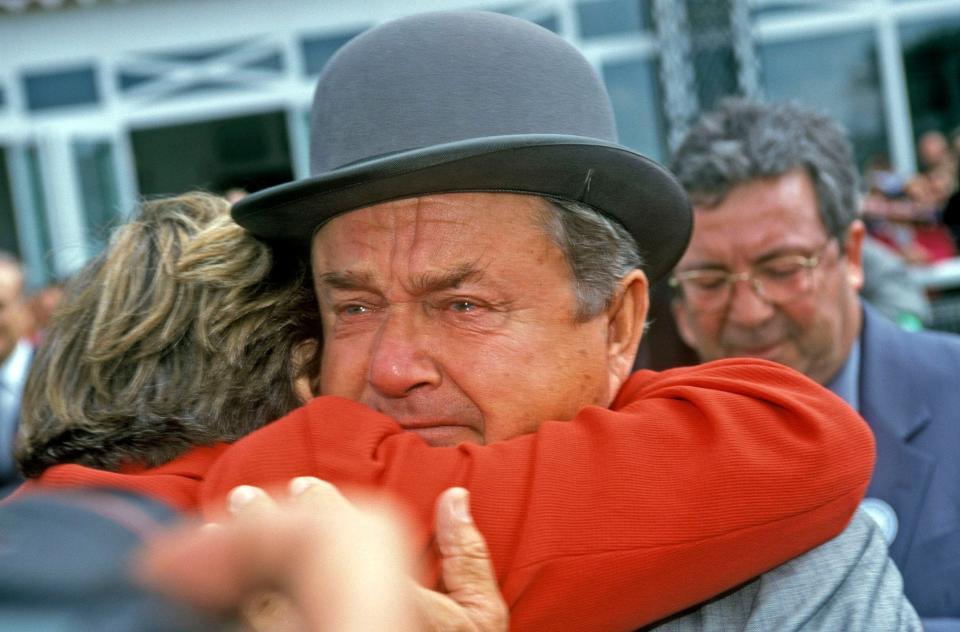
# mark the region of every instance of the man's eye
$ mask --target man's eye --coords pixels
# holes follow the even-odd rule
[[[783,279],[788,278],[796,274],[802,269],[801,265],[794,261],[786,262],[772,263],[762,268],[758,271],[758,275],[762,278],[777,279]]]
[[[368,313],[372,310],[368,307],[363,305],[357,304],[350,304],[342,307],[340,311],[343,315],[350,316],[354,316]]]
[[[480,307],[475,303],[465,300],[457,300],[448,304],[449,310],[460,313],[468,313],[476,310]]]
[[[726,285],[726,276],[721,274],[715,274],[690,277],[687,281],[690,287],[703,291],[719,290]]]

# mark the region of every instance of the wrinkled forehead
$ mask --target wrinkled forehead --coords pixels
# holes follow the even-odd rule
[[[681,263],[686,266],[703,263],[746,263],[781,252],[806,251],[821,246],[828,236],[817,207],[817,198],[811,182],[800,173],[791,173],[777,178],[754,180],[734,188],[719,204],[712,206],[695,206],[693,236]]]
[[[570,271],[563,252],[549,235],[544,222],[545,200],[525,195],[484,193],[457,193],[399,200],[352,211],[330,221],[317,232],[313,241],[312,264],[316,287],[363,287],[374,288],[403,287],[408,293],[431,287],[457,287],[466,282],[511,292],[569,280]]]

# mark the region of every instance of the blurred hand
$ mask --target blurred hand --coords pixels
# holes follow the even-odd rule
[[[455,487],[439,496],[437,514],[437,539],[443,559],[443,579],[447,596],[418,586],[409,578],[412,565],[403,519],[382,503],[365,502],[356,507],[341,496],[334,486],[314,478],[304,477],[290,482],[290,497],[279,504],[260,488],[244,486],[232,490],[229,501],[235,519],[216,528],[189,529],[161,536],[150,543],[142,560],[141,575],[153,587],[202,608],[242,613],[247,625],[255,630],[336,630],[345,632],[383,628],[402,631],[427,630],[493,632],[507,629],[508,613],[497,588],[485,543],[469,516],[467,491]]]

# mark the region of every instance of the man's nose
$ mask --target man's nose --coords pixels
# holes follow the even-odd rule
[[[732,284],[730,302],[728,313],[728,319],[743,327],[757,326],[767,321],[775,313],[775,306],[762,296],[751,280],[741,279]]]
[[[432,355],[432,350],[443,342],[438,336],[430,336],[429,325],[413,306],[407,306],[414,309],[407,309],[388,314],[381,324],[370,362],[368,379],[372,387],[384,397],[404,397],[421,388],[437,387],[442,382],[442,374]]]

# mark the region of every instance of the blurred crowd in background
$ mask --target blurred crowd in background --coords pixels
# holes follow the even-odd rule
[[[864,177],[867,188],[863,204],[863,215],[871,234],[888,246],[911,265],[923,265],[935,263],[956,256],[960,239],[960,197],[958,193],[958,176],[960,172],[960,126],[948,135],[938,130],[927,131],[921,135],[917,144],[918,173],[908,176],[895,172],[884,157],[875,157],[866,164]]]

